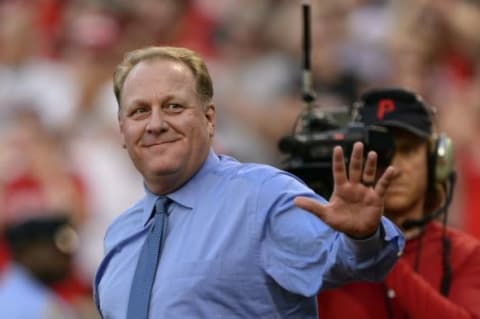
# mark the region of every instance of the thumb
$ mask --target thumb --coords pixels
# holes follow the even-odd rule
[[[320,218],[323,219],[323,218],[325,214],[325,207],[322,203],[307,197],[299,196],[294,199],[294,204],[298,207],[303,209],[316,215]]]

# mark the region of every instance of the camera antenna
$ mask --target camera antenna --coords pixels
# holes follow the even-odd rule
[[[313,110],[315,98],[313,87],[310,51],[311,53],[311,31],[310,27],[311,21],[310,17],[311,13],[311,6],[309,0],[303,0],[302,3],[303,37],[302,50],[302,100],[304,104],[304,109],[298,118],[294,127],[294,133],[302,132],[306,133],[310,131],[311,123],[314,117],[313,114]]]
[[[303,96],[303,100],[305,104],[308,111],[310,111],[313,107],[313,103],[315,99],[313,88],[312,74],[311,69],[311,59],[310,55],[311,47],[311,37],[310,20],[311,10],[310,1],[304,0],[302,2],[303,26],[303,35],[302,56],[303,68],[302,73],[303,79],[302,86]]]

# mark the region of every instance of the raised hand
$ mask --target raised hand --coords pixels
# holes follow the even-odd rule
[[[395,174],[395,170],[392,166],[388,167],[375,184],[376,174],[376,170],[377,154],[373,151],[369,152],[364,166],[363,163],[363,144],[357,141],[354,145],[350,160],[348,176],[345,167],[343,151],[340,146],[335,147],[332,160],[333,164],[334,189],[329,202],[326,206],[314,200],[304,197],[299,197],[295,198],[295,204],[299,207],[308,211],[316,215],[332,228],[355,238],[364,238],[373,234],[378,227],[383,211],[383,206],[385,193]]]

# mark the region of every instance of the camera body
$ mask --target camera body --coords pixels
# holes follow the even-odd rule
[[[364,145],[364,157],[372,150],[377,152],[377,166],[381,169],[389,165],[394,153],[394,142],[393,137],[385,127],[372,125],[367,127],[363,123],[351,121],[351,117],[349,111],[308,111],[300,115],[297,129],[293,135],[285,136],[279,142],[279,150],[288,155],[283,169],[297,176],[318,193],[328,199],[333,190],[332,160],[333,148],[338,145],[343,148],[346,166],[348,164],[354,143],[360,140]]]

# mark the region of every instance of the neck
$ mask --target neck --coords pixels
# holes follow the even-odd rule
[[[200,170],[207,160],[209,152],[208,150],[204,155],[202,160],[195,164],[194,168],[180,170],[169,174],[161,175],[145,178],[144,182],[149,191],[155,194],[160,195],[166,195],[175,191],[180,188],[192,178]]]
[[[153,180],[145,180],[145,184],[149,191],[157,195],[166,195],[173,192],[182,186],[189,178],[178,178],[178,176],[161,176],[163,177]]]

